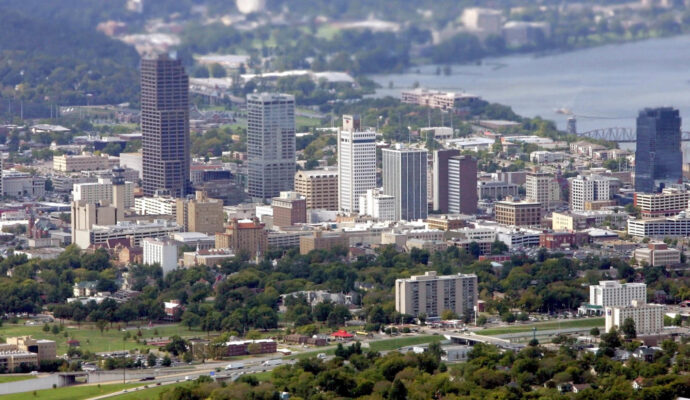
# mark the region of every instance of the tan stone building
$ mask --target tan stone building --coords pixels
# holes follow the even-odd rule
[[[113,167],[119,164],[119,160],[115,158],[111,160],[107,155],[103,156],[85,153],[81,155],[65,155],[55,156],[53,159],[53,170],[60,172],[75,172],[101,170],[105,170]]]
[[[514,201],[500,201],[495,203],[495,219],[497,223],[508,225],[521,226],[535,226],[540,225],[541,222],[542,210],[540,202]]]
[[[51,340],[35,339],[30,336],[21,336],[19,337],[10,337],[6,338],[6,344],[16,346],[18,350],[37,354],[38,363],[45,360],[55,360],[57,348],[56,342]]]
[[[338,175],[337,171],[312,170],[314,171],[298,171],[295,176],[294,187],[296,192],[300,194],[306,198],[306,205],[307,209],[315,209],[338,210]]]
[[[224,214],[223,211],[223,202],[220,200],[207,198],[206,193],[198,190],[194,199],[177,199],[176,204],[176,218],[177,224],[183,227],[184,231],[191,232],[198,232],[208,234],[214,234],[223,231]]]
[[[304,255],[307,254],[313,250],[330,250],[336,247],[341,247],[347,249],[349,246],[349,239],[344,235],[340,233],[325,233],[321,231],[315,231],[312,236],[304,236],[300,237],[300,254]]]
[[[243,220],[239,221],[234,218],[226,228],[225,232],[216,234],[216,249],[230,249],[236,252],[245,251],[252,255],[261,254],[267,250],[268,246],[268,235],[264,224],[261,223],[255,218],[251,220]]]

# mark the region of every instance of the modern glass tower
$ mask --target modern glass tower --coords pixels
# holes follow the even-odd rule
[[[172,59],[165,55],[150,59],[141,59],[141,110],[143,187],[144,195],[151,196],[157,191],[164,191],[175,197],[182,197],[189,193],[190,181],[189,95],[189,81],[180,60]]]
[[[637,120],[637,139],[635,161],[635,190],[639,192],[653,192],[658,191],[659,187],[669,183],[679,183],[682,177],[681,124],[681,120],[678,110],[670,107],[648,108],[640,111]]]
[[[295,140],[295,103],[294,96],[285,94],[263,93],[247,95],[248,127],[247,132],[248,170],[248,192],[251,197],[261,199],[278,197],[281,191],[292,191],[294,186],[294,176],[296,171]]]
[[[382,150],[383,194],[394,196],[395,206],[395,220],[405,220],[410,221],[427,218],[428,212],[427,189],[427,160],[428,154],[426,150],[407,148],[397,145],[395,147]]]

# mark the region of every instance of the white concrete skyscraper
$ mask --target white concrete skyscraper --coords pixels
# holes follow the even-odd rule
[[[248,117],[247,140],[248,166],[248,192],[251,197],[265,199],[279,196],[280,192],[293,190],[296,168],[295,145],[295,119],[294,115],[295,105],[294,96],[284,94],[263,93],[259,94],[248,94],[247,99],[247,113]]]
[[[343,128],[338,134],[338,149],[339,211],[347,214],[359,212],[359,197],[366,194],[366,190],[376,188],[376,132],[369,130],[361,132],[359,116],[344,115],[343,120]]]

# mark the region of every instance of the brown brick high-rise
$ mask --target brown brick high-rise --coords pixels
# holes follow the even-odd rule
[[[166,54],[153,59],[141,59],[141,118],[143,158],[143,189],[145,195],[151,196],[158,190],[168,191],[173,197],[182,197],[189,192],[190,167],[189,110],[189,81],[181,62],[170,58]]]

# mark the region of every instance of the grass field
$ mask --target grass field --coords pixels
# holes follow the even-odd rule
[[[369,343],[369,349],[376,351],[385,351],[394,350],[402,347],[429,343],[442,340],[444,337],[437,335],[425,335],[421,336],[417,336],[403,337],[391,339],[386,339],[370,342]],[[335,347],[330,347],[319,350],[311,351],[293,355],[285,358],[290,359],[298,359],[312,357],[324,352],[327,355],[335,355]],[[354,342],[344,343],[344,346],[348,346]]]
[[[485,329],[485,330],[476,331],[477,334],[492,336],[497,335],[514,333],[527,332],[531,331],[535,327],[539,330],[566,329],[567,328],[581,328],[604,327],[604,318],[588,318],[586,319],[564,320],[522,325],[517,325],[505,327]]]
[[[29,375],[22,375],[20,376],[0,376],[0,383],[5,383],[21,381],[26,380],[33,379],[36,377]]]
[[[110,385],[101,385],[100,387],[96,385],[82,386],[74,386],[62,388],[39,390],[34,392],[13,394],[1,396],[3,400],[26,400],[27,398],[36,399],[65,400],[80,400],[102,395],[119,391],[128,388],[132,388],[138,386],[143,386],[140,384],[114,384]]]
[[[296,127],[320,127],[321,125],[321,121],[320,119],[312,118],[301,116],[296,116],[295,119],[295,123]]]
[[[67,352],[67,346],[66,342],[70,337],[80,341],[80,349],[95,352],[120,351],[124,349],[128,350],[136,348],[141,349],[154,347],[135,342],[134,336],[126,341],[123,340],[125,333],[118,330],[117,324],[102,333],[92,324],[83,324],[80,328],[76,326],[66,326],[64,331],[56,335],[42,330],[42,325],[28,326],[21,324],[5,324],[0,329],[0,337],[31,335],[35,338],[53,340],[57,342],[57,354],[61,355]],[[174,335],[179,335],[185,337],[205,336],[205,333],[198,331],[191,331],[177,324],[173,324],[149,329],[148,327],[141,327],[142,336],[138,340],[152,339],[159,337],[166,337]],[[127,331],[132,335],[137,335],[137,329]],[[68,338],[63,335],[67,331]],[[157,335],[153,333],[157,330]]]
[[[111,399],[116,400],[144,400],[157,399],[160,394],[165,391],[170,390],[174,390],[175,387],[188,385],[191,383],[186,382],[182,383],[179,383],[162,386],[154,386],[150,388],[131,392],[111,397]]]

